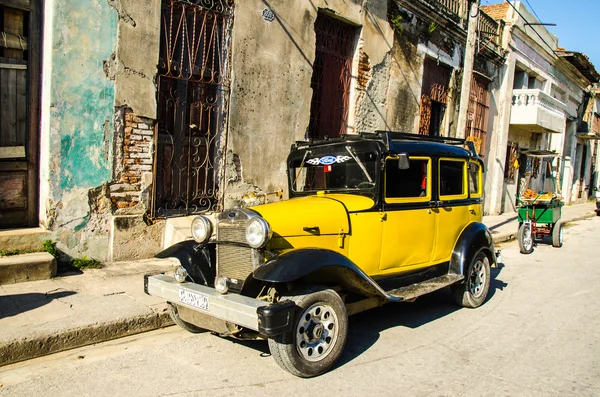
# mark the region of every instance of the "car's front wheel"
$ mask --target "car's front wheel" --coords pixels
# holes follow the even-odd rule
[[[478,307],[483,304],[488,294],[490,283],[490,264],[488,256],[483,252],[479,252],[475,257],[469,267],[464,282],[452,285],[451,287],[453,295],[457,304],[463,307],[474,308]]]
[[[342,354],[347,337],[348,319],[344,303],[340,297],[334,290],[321,286],[315,286],[291,292],[284,297],[295,302],[297,309],[292,331],[269,339],[269,346],[271,354],[279,366],[296,376],[308,378],[319,375],[330,369]]]

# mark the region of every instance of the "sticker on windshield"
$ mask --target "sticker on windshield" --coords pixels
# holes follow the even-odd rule
[[[336,163],[343,163],[353,158],[349,156],[339,155],[337,156],[326,156],[319,158],[315,158],[307,160],[306,163],[312,165],[330,165]]]

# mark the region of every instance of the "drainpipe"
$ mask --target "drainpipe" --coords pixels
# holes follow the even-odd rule
[[[463,68],[463,75],[461,89],[461,95],[459,109],[459,114],[456,135],[457,138],[464,138],[465,134],[467,118],[467,114],[470,98],[471,83],[473,71],[473,67],[475,55],[475,50],[477,38],[477,29],[479,17],[479,0],[475,0],[471,4],[469,15],[467,38],[464,63]]]

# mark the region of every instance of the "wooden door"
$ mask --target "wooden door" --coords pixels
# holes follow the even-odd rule
[[[31,226],[38,226],[38,156],[39,116],[39,86],[41,71],[40,31],[41,31],[40,4],[41,0],[0,0],[0,229]]]

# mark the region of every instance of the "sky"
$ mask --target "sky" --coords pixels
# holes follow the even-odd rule
[[[600,72],[600,0],[520,0],[529,10],[535,12],[542,23],[554,23],[558,26],[545,27],[559,39],[558,45],[568,50],[585,53],[594,65],[596,70]],[[498,4],[503,0],[480,0],[480,5]]]

